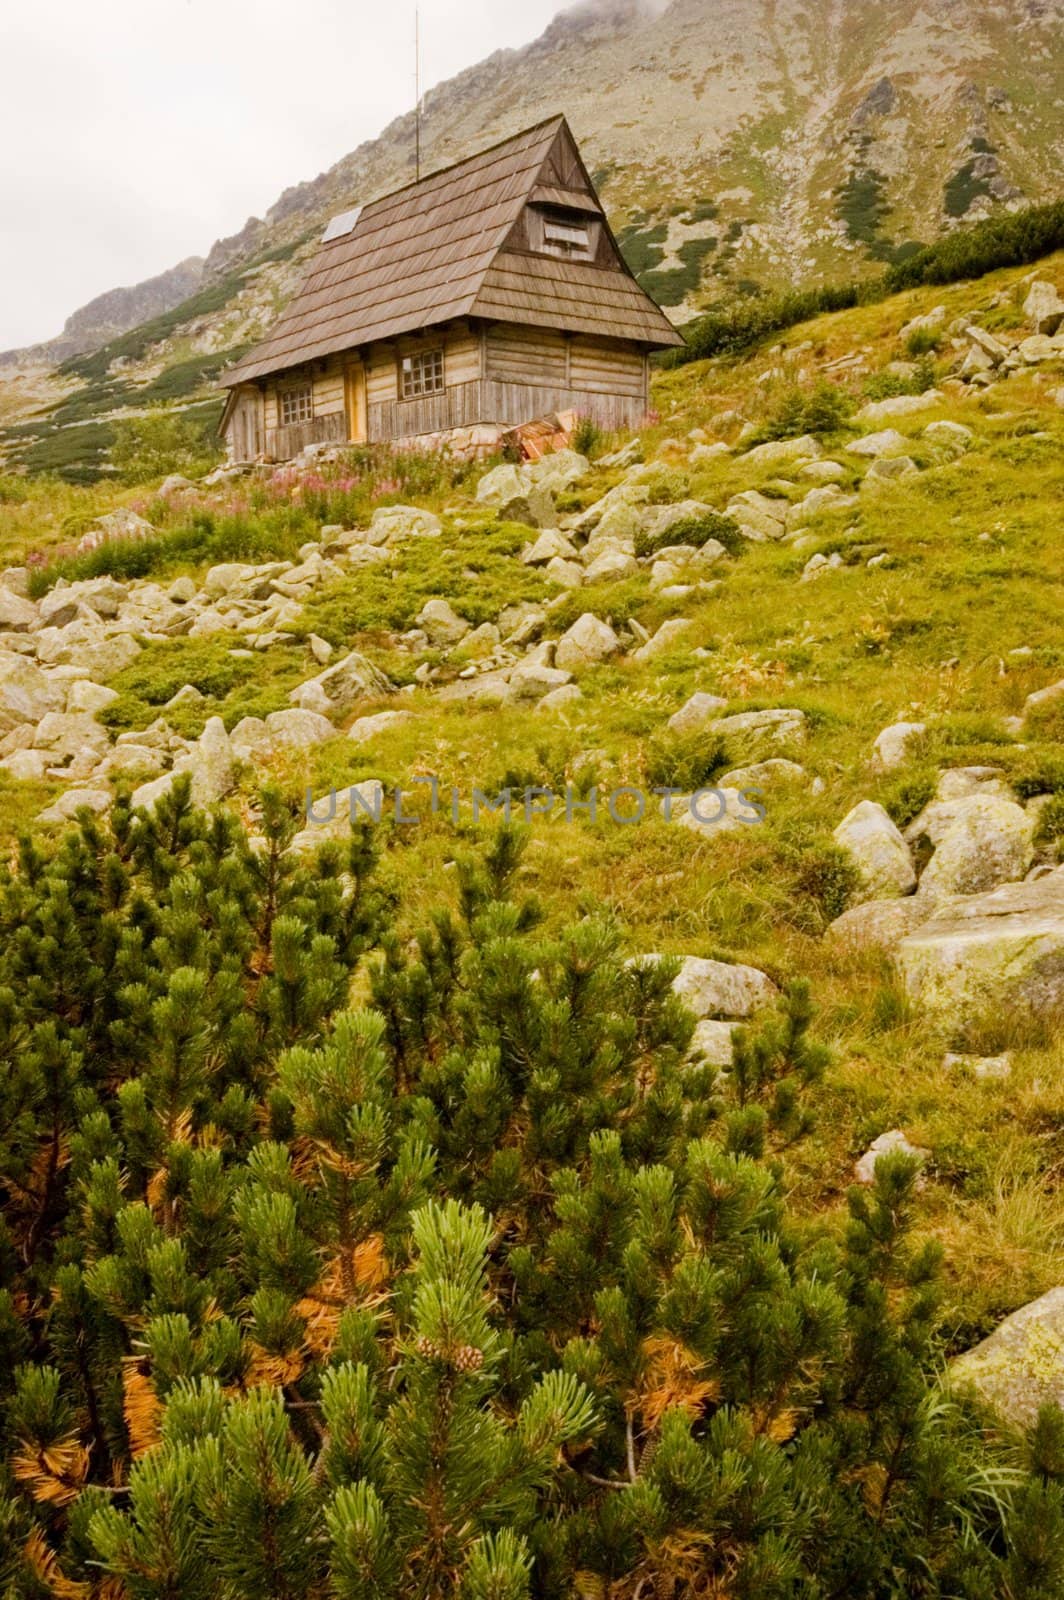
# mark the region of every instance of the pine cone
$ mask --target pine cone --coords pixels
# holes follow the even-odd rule
[[[435,1360],[440,1358],[442,1354],[439,1346],[432,1340],[426,1336],[420,1336],[415,1343],[415,1348],[418,1354],[427,1360]]]
[[[484,1353],[475,1346],[467,1345],[456,1350],[452,1355],[451,1363],[456,1370],[461,1373],[471,1373],[479,1371],[483,1367],[484,1359]]]

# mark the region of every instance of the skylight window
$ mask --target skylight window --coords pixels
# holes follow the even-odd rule
[[[347,236],[353,232],[361,214],[362,207],[358,206],[333,217],[328,224],[322,238],[322,243],[328,243]]]

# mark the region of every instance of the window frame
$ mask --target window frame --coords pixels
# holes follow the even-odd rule
[[[563,211],[557,208],[540,212],[533,244],[534,251],[542,256],[549,256],[556,261],[595,261],[598,249],[597,219],[577,211]],[[550,237],[554,229],[555,238]]]
[[[399,397],[401,401],[415,401],[444,393],[446,389],[446,371],[445,346],[441,343],[415,351],[399,355],[398,368]]]
[[[278,394],[279,424],[284,427],[301,425],[314,420],[314,386],[312,378],[298,383],[290,383],[279,388]]]

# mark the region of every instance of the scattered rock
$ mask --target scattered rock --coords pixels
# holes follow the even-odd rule
[[[708,728],[719,718],[719,713],[727,708],[728,701],[720,696],[702,692],[698,692],[691,697],[684,706],[669,719],[667,726],[670,732],[680,735],[694,734]]]
[[[398,505],[378,508],[374,513],[371,522],[369,542],[377,545],[386,543],[392,545],[413,537],[436,537],[442,534],[443,526],[440,518],[433,513],[416,507]]]
[[[923,1020],[951,1032],[982,1016],[1010,1014],[1057,1022],[1064,1011],[1064,867],[1033,882],[1008,884],[985,894],[957,898],[943,905],[929,922],[902,941],[896,953],[907,993]]]
[[[682,618],[675,618],[663,622],[653,637],[638,648],[633,654],[632,659],[640,663],[654,660],[670,653],[677,648],[692,627],[691,620]]]
[[[702,1057],[708,1065],[730,1070],[734,1063],[734,1035],[735,1027],[733,1023],[709,1019],[703,1019],[696,1026],[688,1055]]]
[[[911,744],[927,732],[926,723],[899,722],[886,727],[877,737],[873,746],[872,767],[879,772],[892,772],[905,765],[909,757]]]
[[[771,745],[804,743],[807,732],[806,715],[798,709],[781,709],[740,713],[711,722],[709,731],[724,738],[733,757],[743,763],[761,759]]]
[[[613,582],[622,581],[639,573],[639,565],[634,555],[622,549],[606,549],[594,557],[584,571],[584,579],[585,583]]]
[[[755,447],[746,452],[744,462],[757,467],[800,460],[814,460],[823,456],[823,450],[817,439],[810,435],[800,437],[769,442]]]
[[[1007,1079],[1011,1074],[1014,1061],[1010,1052],[991,1057],[947,1052],[942,1063],[945,1070],[966,1072],[981,1081]]]
[[[315,747],[336,736],[336,729],[324,715],[305,709],[290,709],[271,713],[265,718],[265,726],[274,744],[287,749],[303,749]]]
[[[895,429],[889,429],[870,434],[849,444],[846,451],[851,454],[875,459],[903,455],[908,452],[910,440]]]
[[[906,416],[942,403],[944,397],[940,390],[932,389],[919,396],[899,396],[867,404],[856,413],[856,421],[863,423],[878,423],[902,416]]]
[[[543,699],[553,691],[568,685],[572,678],[571,672],[533,661],[519,665],[511,675],[505,693],[505,701],[511,704],[534,703]]]
[[[49,712],[60,709],[63,698],[61,691],[47,679],[38,666],[24,656],[0,649],[0,728],[19,722],[36,723]]]
[[[854,950],[868,950],[895,951],[903,939],[930,920],[933,913],[928,903],[920,901],[918,895],[905,898],[869,901],[850,908],[828,927],[827,936],[834,945]]]
[[[574,683],[563,685],[544,696],[538,704],[537,711],[551,713],[567,709],[583,699],[582,690]]]
[[[403,725],[413,720],[412,713],[405,711],[386,711],[375,715],[356,720],[349,731],[348,737],[356,743],[366,743],[395,728]]]
[[[974,1390],[983,1402],[1014,1428],[1026,1430],[1033,1426],[1043,1405],[1064,1406],[1064,1287],[1056,1287],[1007,1318],[987,1339],[953,1361],[949,1375],[954,1388]]]
[[[620,651],[620,642],[612,628],[592,613],[586,613],[575,622],[558,643],[555,655],[555,666],[564,671],[578,670],[610,658]]]
[[[1037,335],[1055,336],[1064,323],[1064,300],[1054,285],[1044,280],[1035,279],[1031,284],[1023,309],[1024,317]]]
[[[835,830],[833,838],[850,857],[860,873],[862,899],[872,901],[911,895],[917,887],[917,878],[905,840],[883,807],[868,800],[859,803]]]
[[[778,1000],[779,992],[775,984],[760,970],[745,965],[733,964],[693,957],[687,957],[673,985],[674,991],[696,1018],[728,1018],[745,1019]]]
[[[471,631],[472,626],[469,621],[456,613],[446,599],[433,598],[425,604],[416,619],[416,626],[423,630],[433,648],[448,648],[457,644]]]
[[[920,895],[944,898],[953,895],[976,895],[1024,878],[1034,859],[1034,818],[1015,802],[983,794],[977,794],[947,803],[952,820],[939,839],[920,883]]]
[[[290,702],[299,708],[320,712],[324,715],[344,712],[351,709],[361,700],[389,694],[393,691],[393,685],[367,658],[358,652],[354,652],[315,678],[297,687],[289,696]]]
[[[919,469],[911,457],[905,456],[878,458],[872,462],[862,482],[861,487],[863,491],[869,491],[880,487],[884,484],[893,483],[918,475]]]
[[[558,529],[545,529],[521,558],[525,565],[546,565],[556,557],[566,560],[577,560],[577,552],[571,541]]]
[[[26,633],[35,629],[42,622],[37,606],[30,601],[20,596],[5,585],[0,585],[0,632],[19,633]]]
[[[874,1184],[876,1167],[880,1159],[885,1156],[899,1153],[916,1158],[922,1163],[928,1158],[929,1152],[911,1144],[902,1130],[893,1130],[879,1136],[856,1164],[855,1171],[858,1182],[865,1185]]]

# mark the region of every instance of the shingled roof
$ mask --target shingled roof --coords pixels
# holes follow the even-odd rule
[[[557,116],[468,159],[364,206],[352,231],[320,247],[296,296],[264,339],[220,380],[228,387],[336,353],[468,316],[636,341],[653,348],[679,344],[684,341],[626,268],[564,117]],[[524,208],[531,203],[563,204],[601,217],[618,262],[612,268],[503,249]]]

